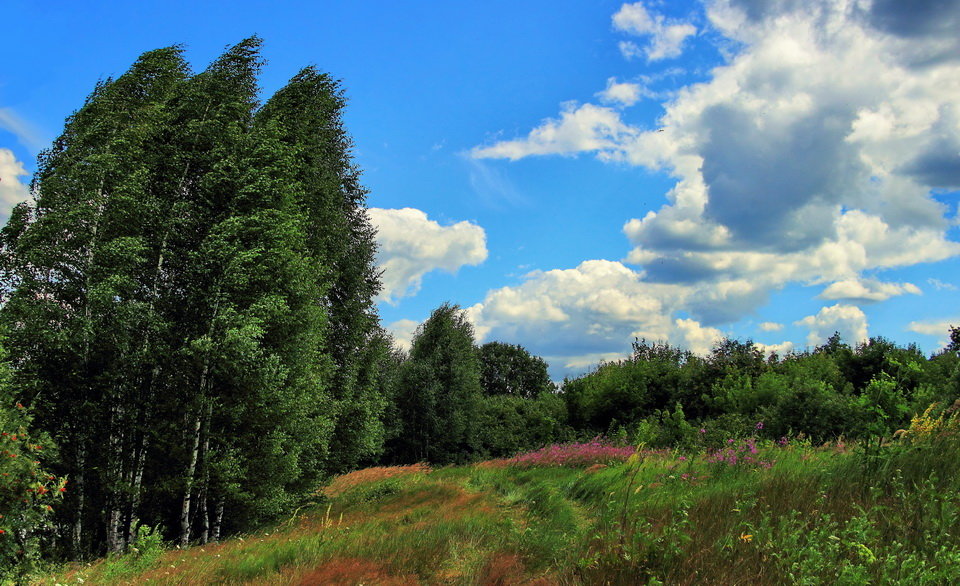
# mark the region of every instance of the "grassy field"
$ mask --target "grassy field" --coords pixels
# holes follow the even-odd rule
[[[616,447],[600,442],[552,447],[515,458],[432,470],[425,465],[367,469],[336,478],[292,519],[270,530],[188,550],[163,550],[157,539],[146,534],[138,550],[118,558],[67,568],[42,584],[304,584],[539,584],[960,584],[960,443],[952,433],[914,433],[889,446],[811,445],[801,440],[759,441],[749,438],[730,441],[722,447],[685,453]]]

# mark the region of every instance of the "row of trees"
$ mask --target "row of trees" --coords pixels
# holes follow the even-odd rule
[[[511,455],[519,450],[544,444],[560,438],[564,417],[564,406],[548,376],[546,363],[519,346],[494,341],[476,348],[473,328],[462,310],[455,305],[443,304],[416,331],[408,357],[400,356],[395,363],[396,368],[388,427],[389,439],[384,456],[385,461],[397,463],[424,461],[439,463],[461,463],[478,458]]]
[[[83,106],[67,120],[63,134],[42,154],[32,186],[36,201],[18,206],[3,231],[0,264],[4,298],[0,317],[12,363],[12,385],[35,414],[35,425],[52,435],[60,448],[58,472],[70,478],[69,490],[58,516],[60,541],[74,556],[123,550],[141,521],[160,524],[175,533],[178,542],[205,541],[282,511],[327,472],[346,469],[379,453],[383,440],[380,362],[390,359],[390,343],[379,327],[373,301],[380,284],[374,264],[375,242],[341,116],[344,100],[338,82],[312,68],[304,69],[262,106],[258,102],[259,38],[250,38],[229,49],[205,71],[192,75],[178,46],[147,52],[122,77],[101,82]]]
[[[767,356],[751,343],[725,339],[705,358],[662,343],[635,342],[631,359],[598,366],[592,373],[565,382],[562,390],[570,426],[580,432],[636,435],[643,430],[658,430],[664,433],[640,438],[649,443],[669,444],[678,438],[676,431],[678,417],[710,432],[714,440],[721,440],[763,423],[761,434],[773,438],[803,434],[819,442],[841,437],[889,437],[898,429],[908,425],[910,417],[936,402],[946,409],[960,397],[960,329],[952,329],[952,343],[945,349],[927,358],[915,345],[901,347],[879,336],[851,348],[836,333],[825,344],[810,351]]]
[[[656,446],[678,446],[720,442],[748,433],[777,439],[802,434],[819,443],[838,438],[890,438],[897,429],[908,427],[910,417],[936,402],[944,410],[960,398],[960,328],[952,329],[949,347],[927,358],[915,345],[901,347],[879,336],[852,347],[835,334],[824,345],[804,352],[768,356],[750,341],[723,340],[705,357],[665,343],[636,340],[630,359],[600,364],[588,374],[565,380],[558,390],[548,380],[544,362],[520,347],[494,342],[476,348],[471,325],[457,306],[443,305],[417,330],[409,357],[400,356],[393,365],[386,462],[407,463],[424,460],[441,463],[458,463],[480,458],[499,457],[551,443],[606,435]]]

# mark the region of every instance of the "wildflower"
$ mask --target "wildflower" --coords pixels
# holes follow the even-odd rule
[[[764,426],[763,422],[761,421],[759,422],[757,422],[756,426],[755,426],[757,430],[762,430]]]
[[[752,541],[754,535],[750,534],[741,533],[740,537],[738,538],[743,542],[748,543]]]
[[[685,461],[688,459],[684,456],[679,456],[678,460],[681,461]]]
[[[5,530],[1,529],[0,530],[0,534],[4,534],[5,532]]]
[[[21,409],[22,409],[25,407],[19,402],[16,403],[16,408]]]
[[[699,431],[700,434],[705,434],[706,432],[705,428],[700,428]]]

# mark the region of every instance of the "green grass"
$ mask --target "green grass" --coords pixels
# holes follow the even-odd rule
[[[801,445],[759,445],[757,457],[776,461],[771,467],[711,462],[703,456],[654,453],[604,467],[517,467],[508,465],[452,467],[357,482],[280,529],[208,546],[168,552],[149,558],[119,558],[68,570],[42,581],[46,584],[174,584],[287,584],[310,583],[447,584],[525,583],[530,584],[960,584],[960,443],[949,438],[934,445],[896,445],[875,453]]]

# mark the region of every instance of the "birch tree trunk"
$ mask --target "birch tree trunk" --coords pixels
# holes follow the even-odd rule
[[[212,533],[212,539],[214,543],[218,543],[221,535],[221,527],[224,510],[224,501],[220,498],[216,504],[213,524]]]
[[[185,547],[189,544],[190,538],[190,518],[194,480],[195,473],[199,454],[201,430],[201,415],[198,413],[192,422],[192,445],[190,458],[190,462],[187,468],[185,476],[185,485],[180,516],[180,534],[178,543],[180,547]],[[201,382],[201,386],[205,385],[206,369],[206,365]]]
[[[107,554],[119,553],[123,548],[119,538],[121,509],[121,492],[118,488],[118,484],[122,483],[123,476],[122,471],[122,458],[121,451],[122,439],[118,436],[120,427],[118,423],[120,406],[114,405],[110,407],[110,416],[107,422],[110,430],[107,472],[107,479],[111,485],[107,488],[107,504],[108,508],[106,538]]]

